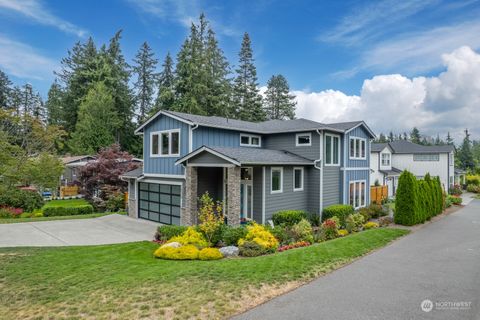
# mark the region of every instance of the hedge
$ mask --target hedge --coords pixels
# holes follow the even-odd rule
[[[81,205],[83,206],[69,207],[47,207],[43,209],[43,214],[45,217],[58,216],[68,216],[77,215],[92,214],[94,211],[93,206],[89,205]]]
[[[300,210],[282,210],[284,211],[279,211],[274,214],[273,214],[272,218],[274,225],[281,225],[281,224],[285,225],[292,226],[298,223],[303,219],[307,219],[307,212]]]
[[[31,212],[42,207],[44,203],[43,199],[40,194],[34,191],[24,190],[19,189],[15,188],[8,188],[10,189],[0,190],[0,207],[7,207],[20,208],[27,212]]]
[[[350,205],[336,204],[338,205],[331,205],[323,209],[322,214],[322,221],[324,221],[335,216],[338,217],[341,226],[345,226],[345,221],[346,219],[349,215],[354,213],[354,208]]]

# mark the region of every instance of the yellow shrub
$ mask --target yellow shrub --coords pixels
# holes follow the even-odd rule
[[[199,255],[199,251],[197,247],[193,245],[186,245],[178,248],[168,247],[161,247],[157,249],[154,253],[155,257],[163,259],[176,260],[193,260],[198,259]]]
[[[239,240],[237,245],[243,245],[247,241],[252,241],[256,243],[264,248],[268,250],[275,250],[278,246],[278,240],[267,230],[261,225],[255,223],[247,227],[248,232],[244,238]]]
[[[173,237],[168,241],[168,243],[173,242],[178,242],[184,246],[189,245],[193,245],[199,248],[201,248],[208,247],[208,243],[207,241],[202,234],[196,231],[194,227],[189,227],[182,235]]]
[[[375,222],[371,221],[366,223],[363,226],[364,229],[366,230],[374,228],[378,228],[379,226],[379,224]]]
[[[343,237],[349,234],[349,232],[347,230],[343,229],[339,230],[338,229],[337,233],[339,237]]]
[[[224,257],[223,256],[219,249],[215,248],[205,248],[199,251],[199,259],[202,260],[216,260],[221,259]]]

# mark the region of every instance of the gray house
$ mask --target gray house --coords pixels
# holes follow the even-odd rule
[[[226,219],[229,224],[238,224],[242,219],[266,223],[277,210],[298,209],[320,214],[324,207],[334,204],[350,204],[357,208],[369,204],[370,168],[370,141],[375,135],[363,121],[325,124],[305,119],[285,120],[273,120],[257,123],[218,117],[209,117],[169,111],[160,111],[137,129],[135,133],[143,135],[144,151],[144,169],[126,173],[122,178],[129,182],[129,215],[168,224],[190,225],[196,223],[198,199],[206,190],[215,200],[224,201]]]

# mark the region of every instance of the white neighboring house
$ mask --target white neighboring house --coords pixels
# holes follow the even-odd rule
[[[398,178],[403,170],[407,170],[413,173],[418,178],[423,178],[428,172],[433,177],[438,175],[445,190],[448,191],[448,188],[454,184],[454,177],[455,173],[454,164],[454,146],[450,145],[434,146],[426,146],[420,145],[404,140],[400,140],[387,143],[372,143],[370,159],[371,173],[370,181],[373,186],[377,180],[382,185],[388,185],[388,196],[393,196],[396,192],[398,184]]]

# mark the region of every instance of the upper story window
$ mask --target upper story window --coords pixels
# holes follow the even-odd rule
[[[311,133],[298,133],[300,134],[296,134],[296,146],[311,146]]]
[[[326,134],[325,135],[325,165],[330,165],[331,166],[340,164],[340,137],[336,135]]]
[[[180,129],[172,129],[174,130],[169,130],[154,132],[151,133],[151,150],[150,157],[178,157],[180,153]]]
[[[366,139],[362,138],[355,137],[351,137],[350,140],[350,146],[349,151],[350,149],[349,155],[350,159],[365,160],[366,158]]]
[[[391,154],[389,153],[381,153],[381,165],[384,166],[390,166],[391,160]]]
[[[272,167],[271,170],[271,193],[282,193],[283,191],[283,168],[281,167]]]
[[[439,161],[439,154],[414,154],[413,157],[413,161]]]
[[[261,137],[257,135],[240,134],[240,146],[260,147],[261,147]]]

